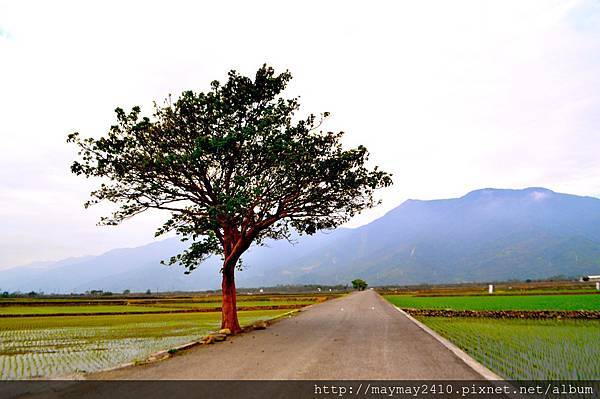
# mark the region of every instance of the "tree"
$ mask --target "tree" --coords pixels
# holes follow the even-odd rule
[[[372,197],[375,189],[392,185],[391,175],[376,168],[367,168],[368,152],[364,146],[344,150],[340,142],[343,134],[318,130],[327,113],[299,118],[294,115],[299,108],[298,98],[287,99],[280,96],[292,76],[288,71],[278,74],[265,64],[252,79],[231,71],[225,84],[213,81],[208,92],[185,91],[173,104],[170,96],[162,106],[155,104],[153,117],[140,117],[140,107],[133,107],[129,113],[116,108],[116,123],[103,138],[83,138],[77,133],[70,134],[67,141],[76,143],[80,157],[70,167],[74,174],[109,180],[92,193],[86,207],[106,200],[119,205],[113,214],[100,220],[100,224],[115,225],[138,214],[153,209],[168,211],[171,217],[155,232],[157,236],[173,231],[190,244],[188,248],[164,263],[184,265],[188,274],[213,253],[222,257],[222,326],[235,333],[240,331],[236,310],[235,269],[241,269],[241,255],[253,244],[263,244],[266,239],[290,238],[290,233],[312,234],[321,229],[333,229],[364,209],[378,204]]]
[[[354,289],[359,289],[357,290],[361,291],[365,290],[368,286],[368,285],[364,280],[360,279],[356,279],[351,282],[353,286]]]

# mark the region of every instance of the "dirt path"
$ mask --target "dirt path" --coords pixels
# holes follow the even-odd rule
[[[231,338],[223,343],[193,348],[180,355],[161,362],[90,375],[89,379],[132,379],[136,380],[185,379],[352,379],[439,379],[469,380],[482,378],[441,344],[414,324],[373,291],[365,291],[320,304],[307,309],[297,316],[277,323],[265,330],[256,331]]]

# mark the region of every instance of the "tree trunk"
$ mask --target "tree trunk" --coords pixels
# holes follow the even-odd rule
[[[242,330],[239,324],[237,315],[236,294],[236,290],[234,276],[235,267],[230,265],[224,265],[223,269],[222,292],[222,319],[221,328],[228,328],[233,334],[241,332]]]

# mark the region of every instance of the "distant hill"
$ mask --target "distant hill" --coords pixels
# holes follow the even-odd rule
[[[543,278],[555,275],[571,275],[600,274],[600,199],[558,193],[542,188],[528,188],[521,190],[484,189],[471,192],[461,198],[429,201],[408,200],[382,217],[364,226],[353,229],[342,229],[309,237],[300,237],[294,247],[285,241],[272,242],[266,247],[255,247],[243,258],[247,269],[237,275],[238,286],[256,287],[280,284],[345,284],[357,277],[363,278],[371,285],[462,282],[536,278]],[[33,264],[0,272],[0,290],[42,290],[46,292],[65,292],[103,289],[117,292],[126,289],[138,291],[153,290],[197,290],[219,288],[219,260],[213,257],[190,275],[184,275],[182,268],[161,266],[158,261],[168,258],[183,248],[181,243],[174,238],[136,248],[114,250],[100,256],[70,259],[58,262]]]
[[[217,257],[210,258],[190,275],[185,275],[183,267],[161,265],[160,261],[168,258],[184,249],[185,245],[176,238],[172,238],[135,248],[115,249],[101,255],[67,259],[55,262],[38,262],[23,266],[11,268],[0,272],[0,291],[20,292],[41,291],[48,293],[67,293],[101,289],[106,291],[121,292],[126,289],[141,293],[149,289],[153,291],[173,291],[177,290],[196,291],[220,288],[221,279],[219,274],[221,263]],[[244,256],[245,271],[238,274],[238,286],[243,285],[244,275],[251,275],[255,280],[267,279],[273,269],[280,265],[278,261],[294,260],[320,245],[321,240],[326,234],[320,233],[314,236],[302,238],[302,244],[293,245],[286,241],[269,242],[266,246],[251,248]]]
[[[376,221],[356,229],[343,237],[332,237],[324,249],[308,254],[299,260],[286,264],[282,269],[288,279],[294,282],[339,283],[360,276],[373,285],[393,284],[436,283],[541,278],[557,275],[580,275],[600,271],[600,199],[561,194],[542,188],[529,188],[522,190],[485,189],[474,191],[461,198],[429,201],[408,200]],[[272,275],[273,280],[284,278],[281,273]]]

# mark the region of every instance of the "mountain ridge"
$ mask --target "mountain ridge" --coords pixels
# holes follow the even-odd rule
[[[363,278],[373,285],[464,282],[550,277],[557,274],[576,275],[600,272],[600,199],[556,192],[542,187],[530,187],[523,189],[507,189],[485,188],[472,191],[458,198],[427,200],[408,199],[381,217],[365,225],[352,229],[344,228],[311,236],[298,237],[298,245],[292,246],[284,241],[270,241],[268,247],[252,247],[243,259],[247,267],[235,277],[239,286],[254,287],[282,284],[345,284],[357,277]],[[219,288],[220,260],[213,256],[188,276],[184,276],[182,267],[163,267],[158,263],[183,249],[184,245],[176,237],[134,248],[114,249],[101,255],[67,259],[44,266],[45,272],[25,266],[0,271],[0,290],[41,290],[48,292],[80,292],[93,289],[120,290],[198,290]]]

